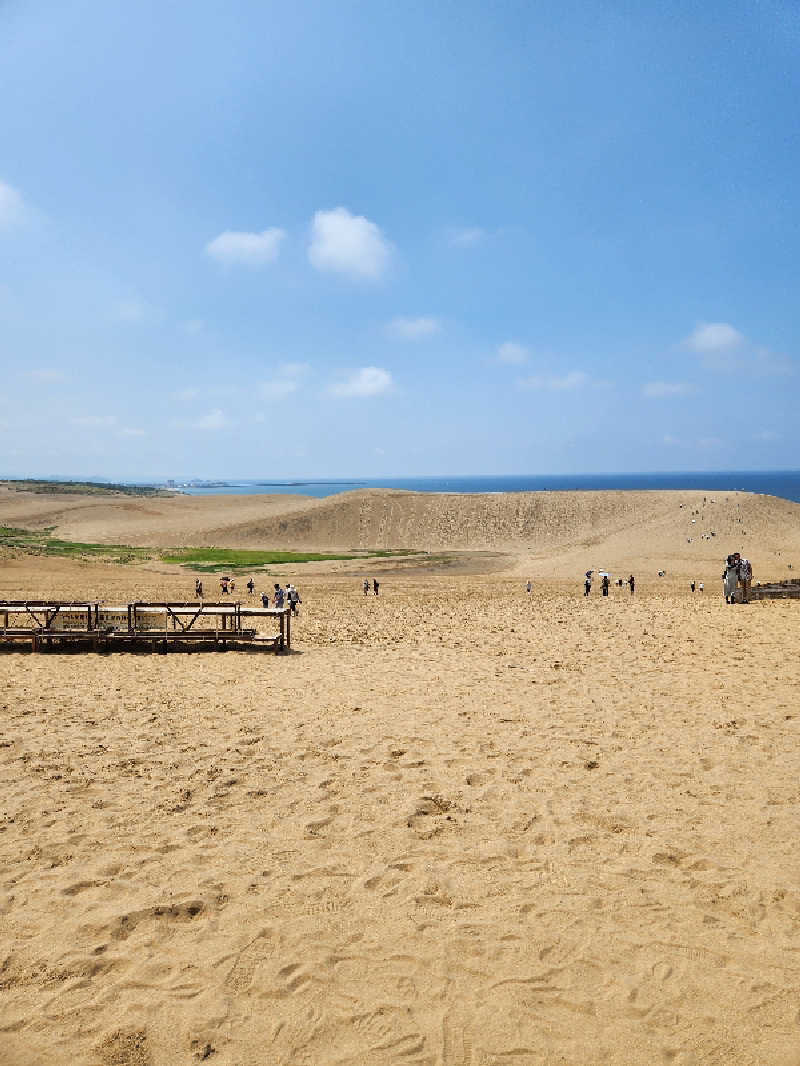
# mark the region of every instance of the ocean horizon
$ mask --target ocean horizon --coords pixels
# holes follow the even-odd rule
[[[204,479],[176,479],[167,486],[190,495],[247,495],[270,494],[304,495],[321,498],[363,488],[381,488],[420,492],[466,494],[545,491],[658,490],[674,490],[743,491],[780,497],[800,503],[800,470],[785,471],[721,471],[624,474],[562,475],[484,475],[433,476],[402,478]]]

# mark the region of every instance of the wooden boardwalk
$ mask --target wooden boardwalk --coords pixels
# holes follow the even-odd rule
[[[285,654],[291,650],[291,612],[289,608],[252,607],[240,602],[165,602],[135,601],[121,605],[107,605],[97,601],[75,602],[71,601],[9,600],[0,602],[0,647],[29,647],[34,651],[72,648],[99,651],[146,649],[165,652],[173,648],[226,650],[230,647],[266,649]],[[275,620],[278,624],[278,631],[262,632],[256,624]]]
[[[787,580],[779,582],[757,585],[752,585],[749,591],[749,597],[750,602],[762,600],[781,599],[789,598],[800,599],[800,580]]]

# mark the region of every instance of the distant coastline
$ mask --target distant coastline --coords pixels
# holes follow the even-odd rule
[[[740,491],[773,496],[800,503],[800,470],[753,470],[616,474],[528,475],[463,475],[398,478],[265,478],[251,479],[229,478],[182,478],[158,479],[144,478],[110,483],[94,477],[69,478],[64,476],[32,479],[10,478],[0,479],[9,489],[42,493],[154,495],[300,495],[322,498],[360,489],[385,489],[423,493],[452,494],[486,494],[553,491],[692,491],[727,492]]]
[[[193,495],[247,495],[270,494],[305,495],[320,498],[358,489],[378,488],[430,493],[492,493],[550,491],[627,491],[704,490],[720,492],[742,491],[777,496],[800,503],[800,470],[788,471],[718,471],[645,474],[455,476],[406,478],[324,479],[246,479],[173,481],[166,484],[167,489]]]

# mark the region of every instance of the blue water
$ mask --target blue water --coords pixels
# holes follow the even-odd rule
[[[209,487],[180,487],[182,491],[193,495],[256,494],[297,494],[318,497],[324,497],[351,490],[367,488],[387,488],[423,492],[482,493],[534,491],[617,490],[705,490],[718,492],[738,490],[782,497],[800,503],[800,471],[725,472],[535,476],[521,475],[362,479],[330,480],[232,480]]]

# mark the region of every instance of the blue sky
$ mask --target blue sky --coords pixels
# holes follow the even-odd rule
[[[800,8],[793,2],[429,2],[113,2],[0,3],[0,258],[0,475],[321,477],[769,468],[798,467],[800,216]]]

